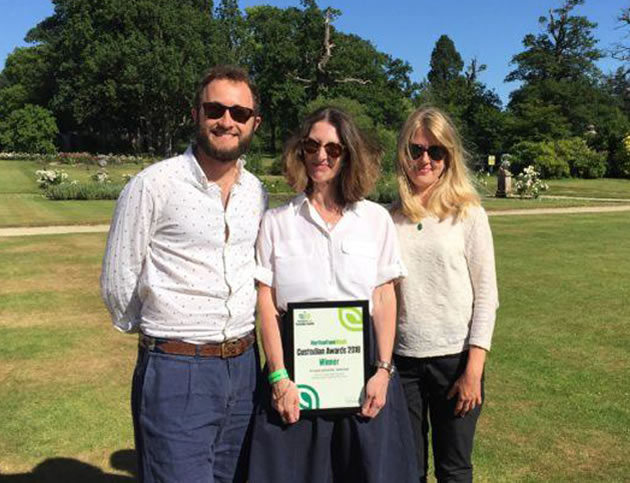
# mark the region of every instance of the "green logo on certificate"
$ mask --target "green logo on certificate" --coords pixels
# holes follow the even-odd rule
[[[350,331],[362,331],[363,325],[363,318],[361,309],[357,307],[339,307],[338,310],[339,321],[343,327]]]
[[[299,394],[299,405],[301,410],[308,409],[306,410],[320,409],[320,401],[319,396],[316,390],[311,386],[304,384],[298,384]]]

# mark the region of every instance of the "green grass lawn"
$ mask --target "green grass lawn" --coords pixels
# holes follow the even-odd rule
[[[544,196],[564,196],[594,198],[630,199],[630,179],[613,179],[609,178],[595,179],[583,179],[571,178],[569,179],[562,179],[544,180],[549,186],[549,190],[541,194]],[[478,190],[482,195],[489,196],[494,196],[497,186],[497,180],[496,176],[482,176],[475,179],[475,184]]]
[[[486,403],[480,420],[474,455],[476,482],[624,481],[630,473],[630,432],[628,324],[630,226],[624,213],[497,217],[490,219],[495,239],[501,305],[486,374]],[[133,447],[129,403],[130,380],[135,356],[135,339],[112,330],[108,315],[99,298],[97,284],[105,234],[68,235],[0,238],[0,329],[4,346],[0,354],[0,474],[26,474],[49,463],[51,458],[69,458],[93,472],[116,473],[115,456]],[[51,481],[87,481],[62,478],[52,469]]]
[[[630,179],[603,179],[590,180],[578,179],[569,179],[551,180],[547,181],[550,187],[549,191],[545,193],[549,195],[604,198],[630,199]]]
[[[64,225],[109,223],[114,209],[115,201],[105,200],[75,201],[52,201],[47,199],[41,194],[0,194],[0,227]]]

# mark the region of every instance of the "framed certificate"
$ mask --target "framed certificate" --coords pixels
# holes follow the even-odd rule
[[[360,408],[365,384],[369,376],[369,302],[365,300],[352,301],[288,303],[287,320],[288,320],[285,361],[289,375],[299,389],[300,401],[300,409],[310,414],[330,414],[357,413]]]

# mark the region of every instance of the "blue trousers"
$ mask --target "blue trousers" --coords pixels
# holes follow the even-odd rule
[[[132,410],[140,482],[222,483],[246,481],[249,444],[256,382],[259,369],[257,350],[253,347],[242,354],[232,358],[185,356],[165,354],[140,348],[132,386]]]
[[[468,359],[468,351],[457,354],[437,357],[417,358],[394,355],[394,360],[402,381],[410,417],[414,432],[421,482],[426,482],[428,467],[429,426],[431,430],[436,480],[441,483],[466,482],[473,482],[472,450],[476,425],[482,406],[478,406],[463,417],[454,416],[457,397],[447,400],[446,396],[454,383],[464,372]],[[482,398],[485,398],[482,378]]]

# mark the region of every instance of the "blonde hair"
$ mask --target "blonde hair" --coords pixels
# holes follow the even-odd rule
[[[438,217],[441,221],[450,216],[456,219],[465,217],[468,208],[480,204],[479,197],[470,179],[465,160],[467,156],[456,128],[448,115],[436,108],[424,106],[418,109],[409,116],[404,124],[398,139],[396,164],[399,199],[392,208],[393,214],[402,215],[417,223],[423,218],[430,215]],[[418,130],[421,130],[446,149],[447,153],[443,172],[429,194],[425,208],[416,192],[416,188],[408,173],[412,168],[412,160],[408,145]]]
[[[302,147],[302,143],[309,135],[314,124],[321,121],[327,122],[334,126],[344,150],[342,156],[342,166],[337,178],[337,200],[342,206],[359,201],[365,197],[372,189],[379,175],[380,159],[380,150],[363,135],[350,116],[340,109],[333,107],[324,107],[317,110],[307,117],[302,123],[299,130],[286,143],[283,155],[283,162],[285,174],[288,182],[296,192],[305,192],[309,194],[312,189],[312,182],[308,176],[304,162],[304,153]]]

